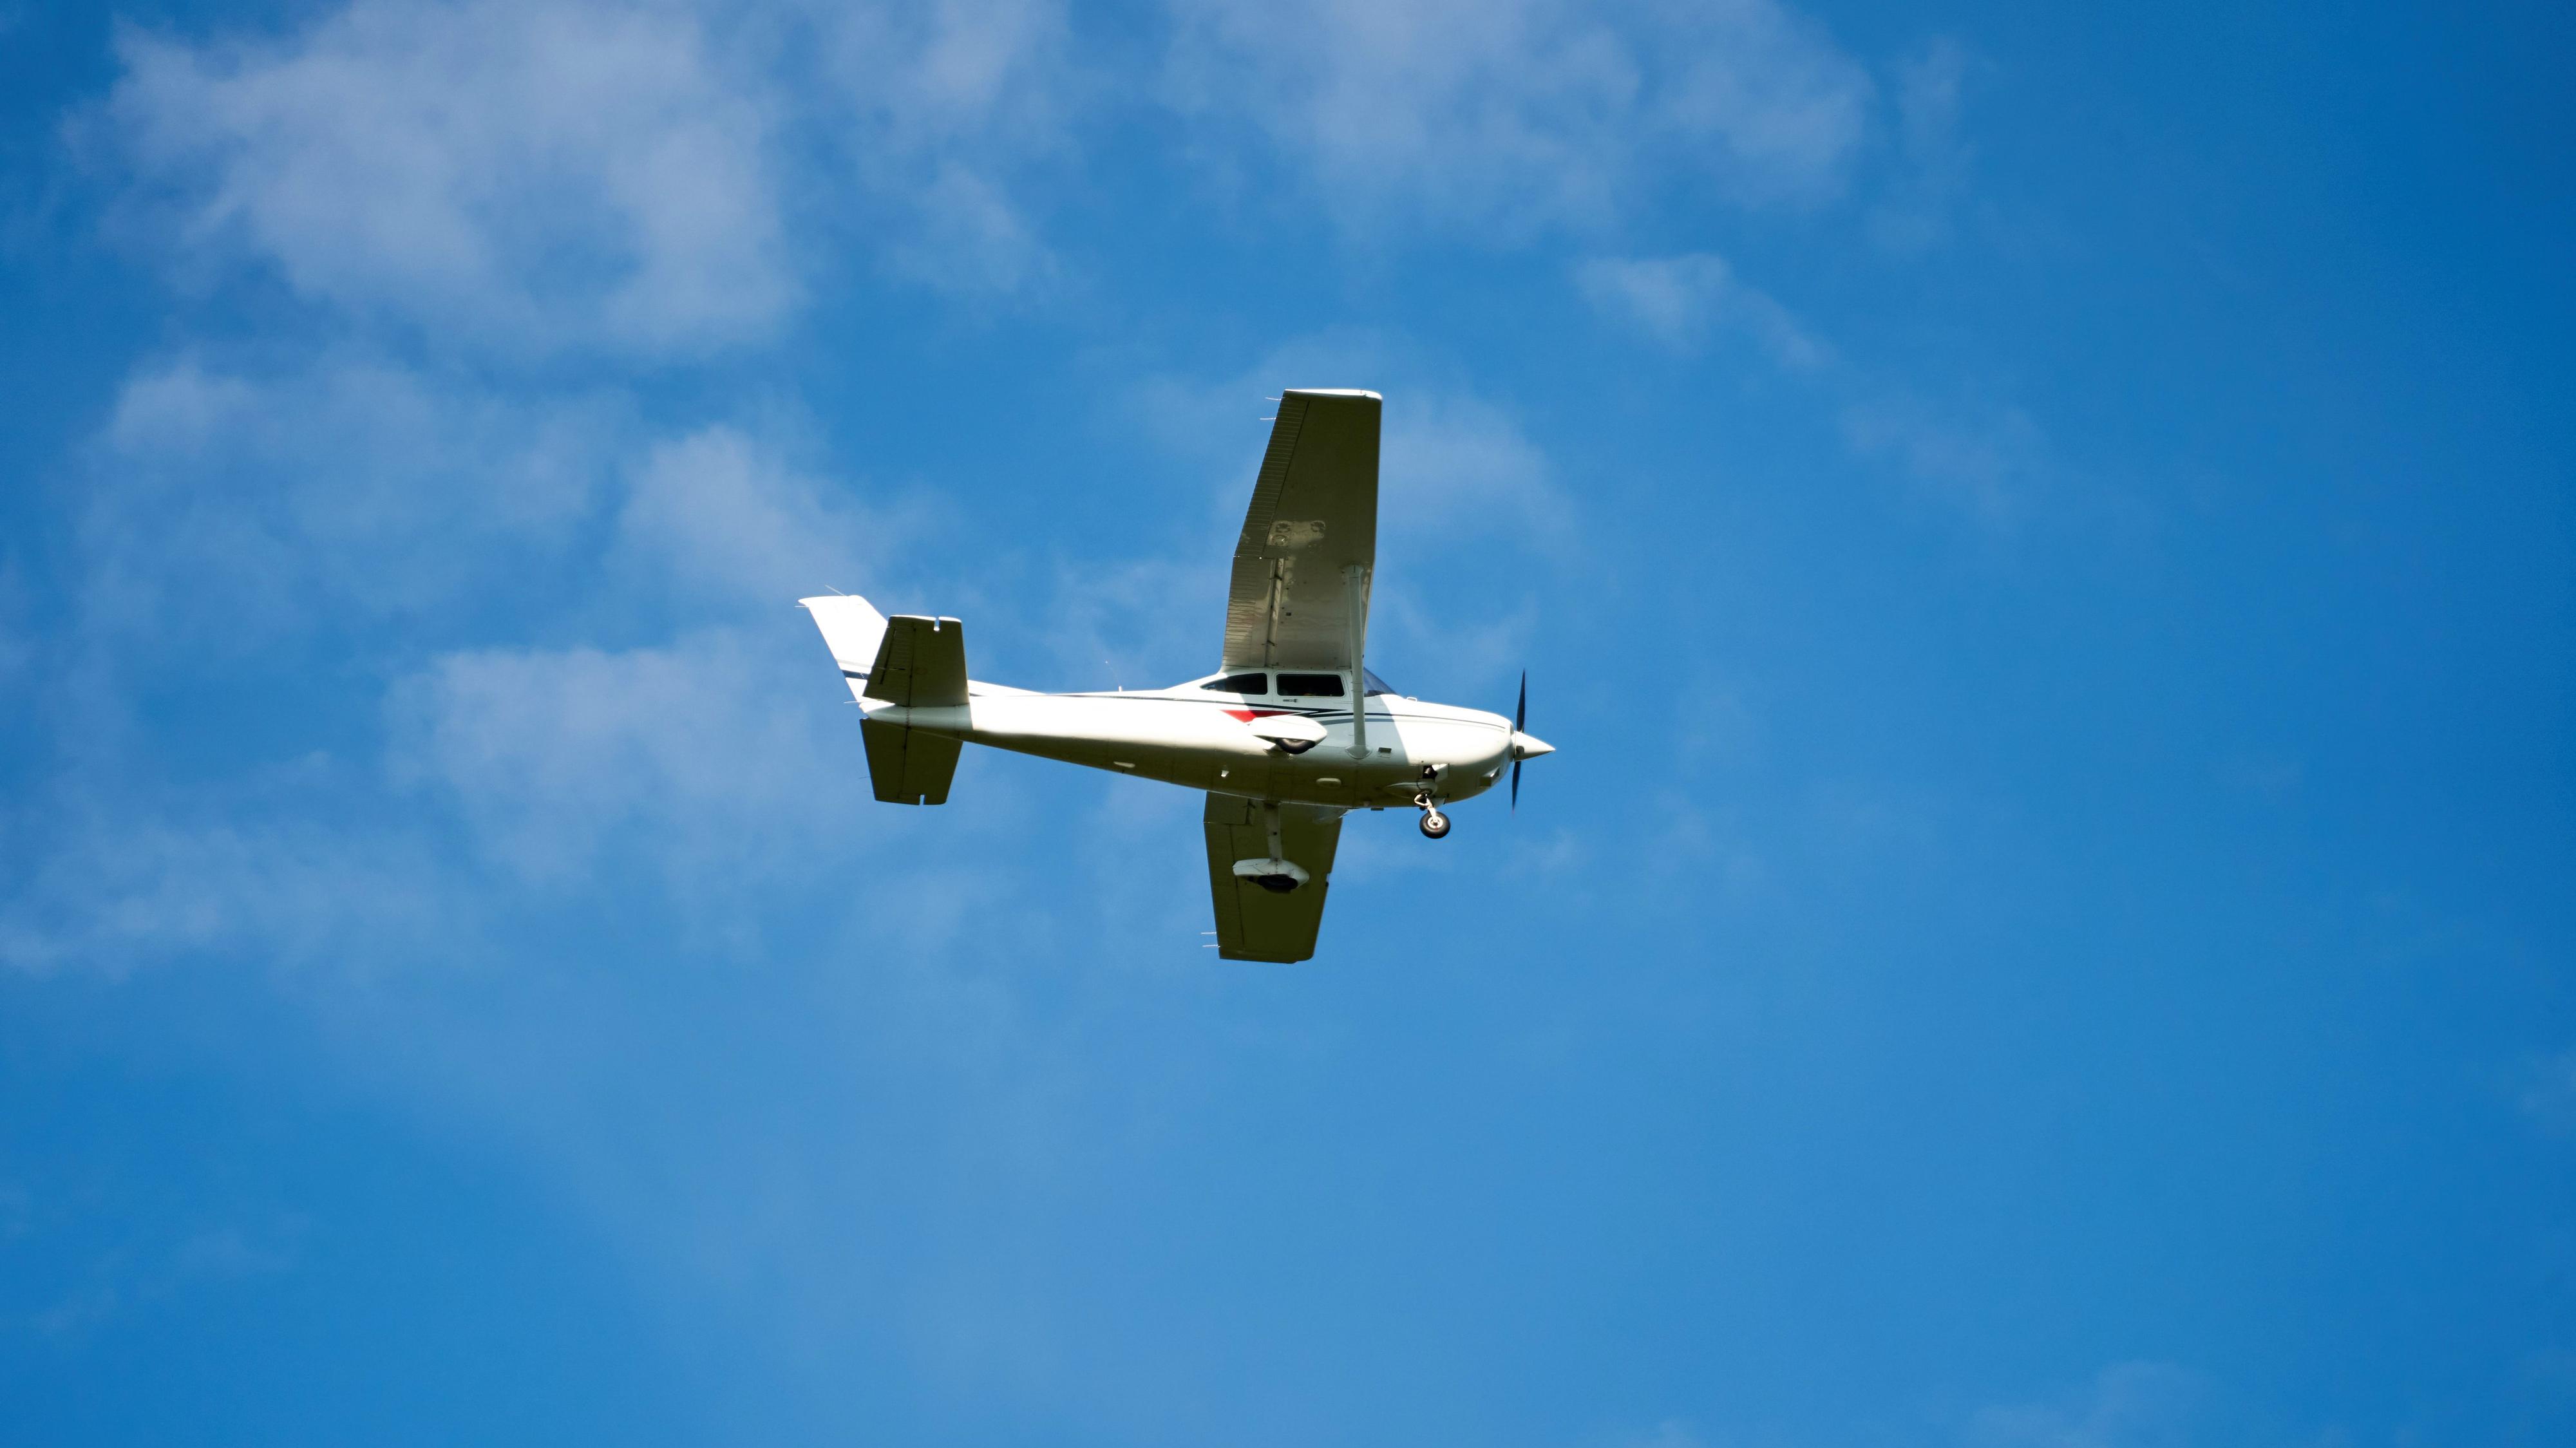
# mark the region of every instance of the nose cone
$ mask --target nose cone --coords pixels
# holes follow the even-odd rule
[[[1512,755],[1515,760],[1525,760],[1553,753],[1555,747],[1532,735],[1515,730],[1511,736]]]

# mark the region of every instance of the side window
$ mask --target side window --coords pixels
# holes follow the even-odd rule
[[[1200,685],[1205,690],[1257,695],[1268,693],[1267,675],[1262,673],[1247,673],[1223,677]]]
[[[1284,695],[1296,695],[1330,697],[1344,697],[1345,689],[1342,677],[1336,674],[1281,673],[1279,677],[1280,692]]]

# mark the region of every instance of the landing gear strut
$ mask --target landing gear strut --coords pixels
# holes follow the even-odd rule
[[[1427,838],[1436,840],[1445,837],[1451,828],[1449,819],[1426,794],[1417,796],[1414,802],[1423,812],[1419,827],[1422,834]]]

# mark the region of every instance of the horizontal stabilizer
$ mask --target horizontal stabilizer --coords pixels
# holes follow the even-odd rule
[[[960,740],[897,724],[867,720],[861,729],[876,800],[916,805],[940,805],[946,801],[961,752]]]

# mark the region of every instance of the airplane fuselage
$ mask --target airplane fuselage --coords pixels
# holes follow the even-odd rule
[[[1515,799],[1523,763],[1553,750],[1526,732],[1527,674],[1511,716],[1420,701],[1395,692],[1365,664],[1376,563],[1381,396],[1368,390],[1288,388],[1281,393],[1228,572],[1219,672],[1166,688],[1042,694],[980,682],[971,675],[963,620],[925,614],[885,615],[865,599],[836,592],[797,600],[813,617],[865,719],[861,733],[873,797],[909,807],[947,804],[965,742],[1203,790],[1202,830],[1218,958],[1286,963],[1313,957],[1347,810],[1417,809],[1424,838],[1445,839],[1453,827],[1444,806],[1488,792],[1508,774]]]
[[[1194,684],[1160,690],[1048,694],[976,689],[963,706],[908,708],[863,701],[869,718],[964,741],[1222,794],[1350,809],[1410,806],[1420,795],[1442,804],[1470,798],[1490,788],[1512,762],[1512,722],[1497,714],[1379,693],[1367,697],[1363,750],[1354,754],[1354,715],[1347,698],[1260,699],[1210,694]],[[1303,717],[1321,728],[1323,738],[1284,745],[1254,731],[1255,721],[1285,715]]]

